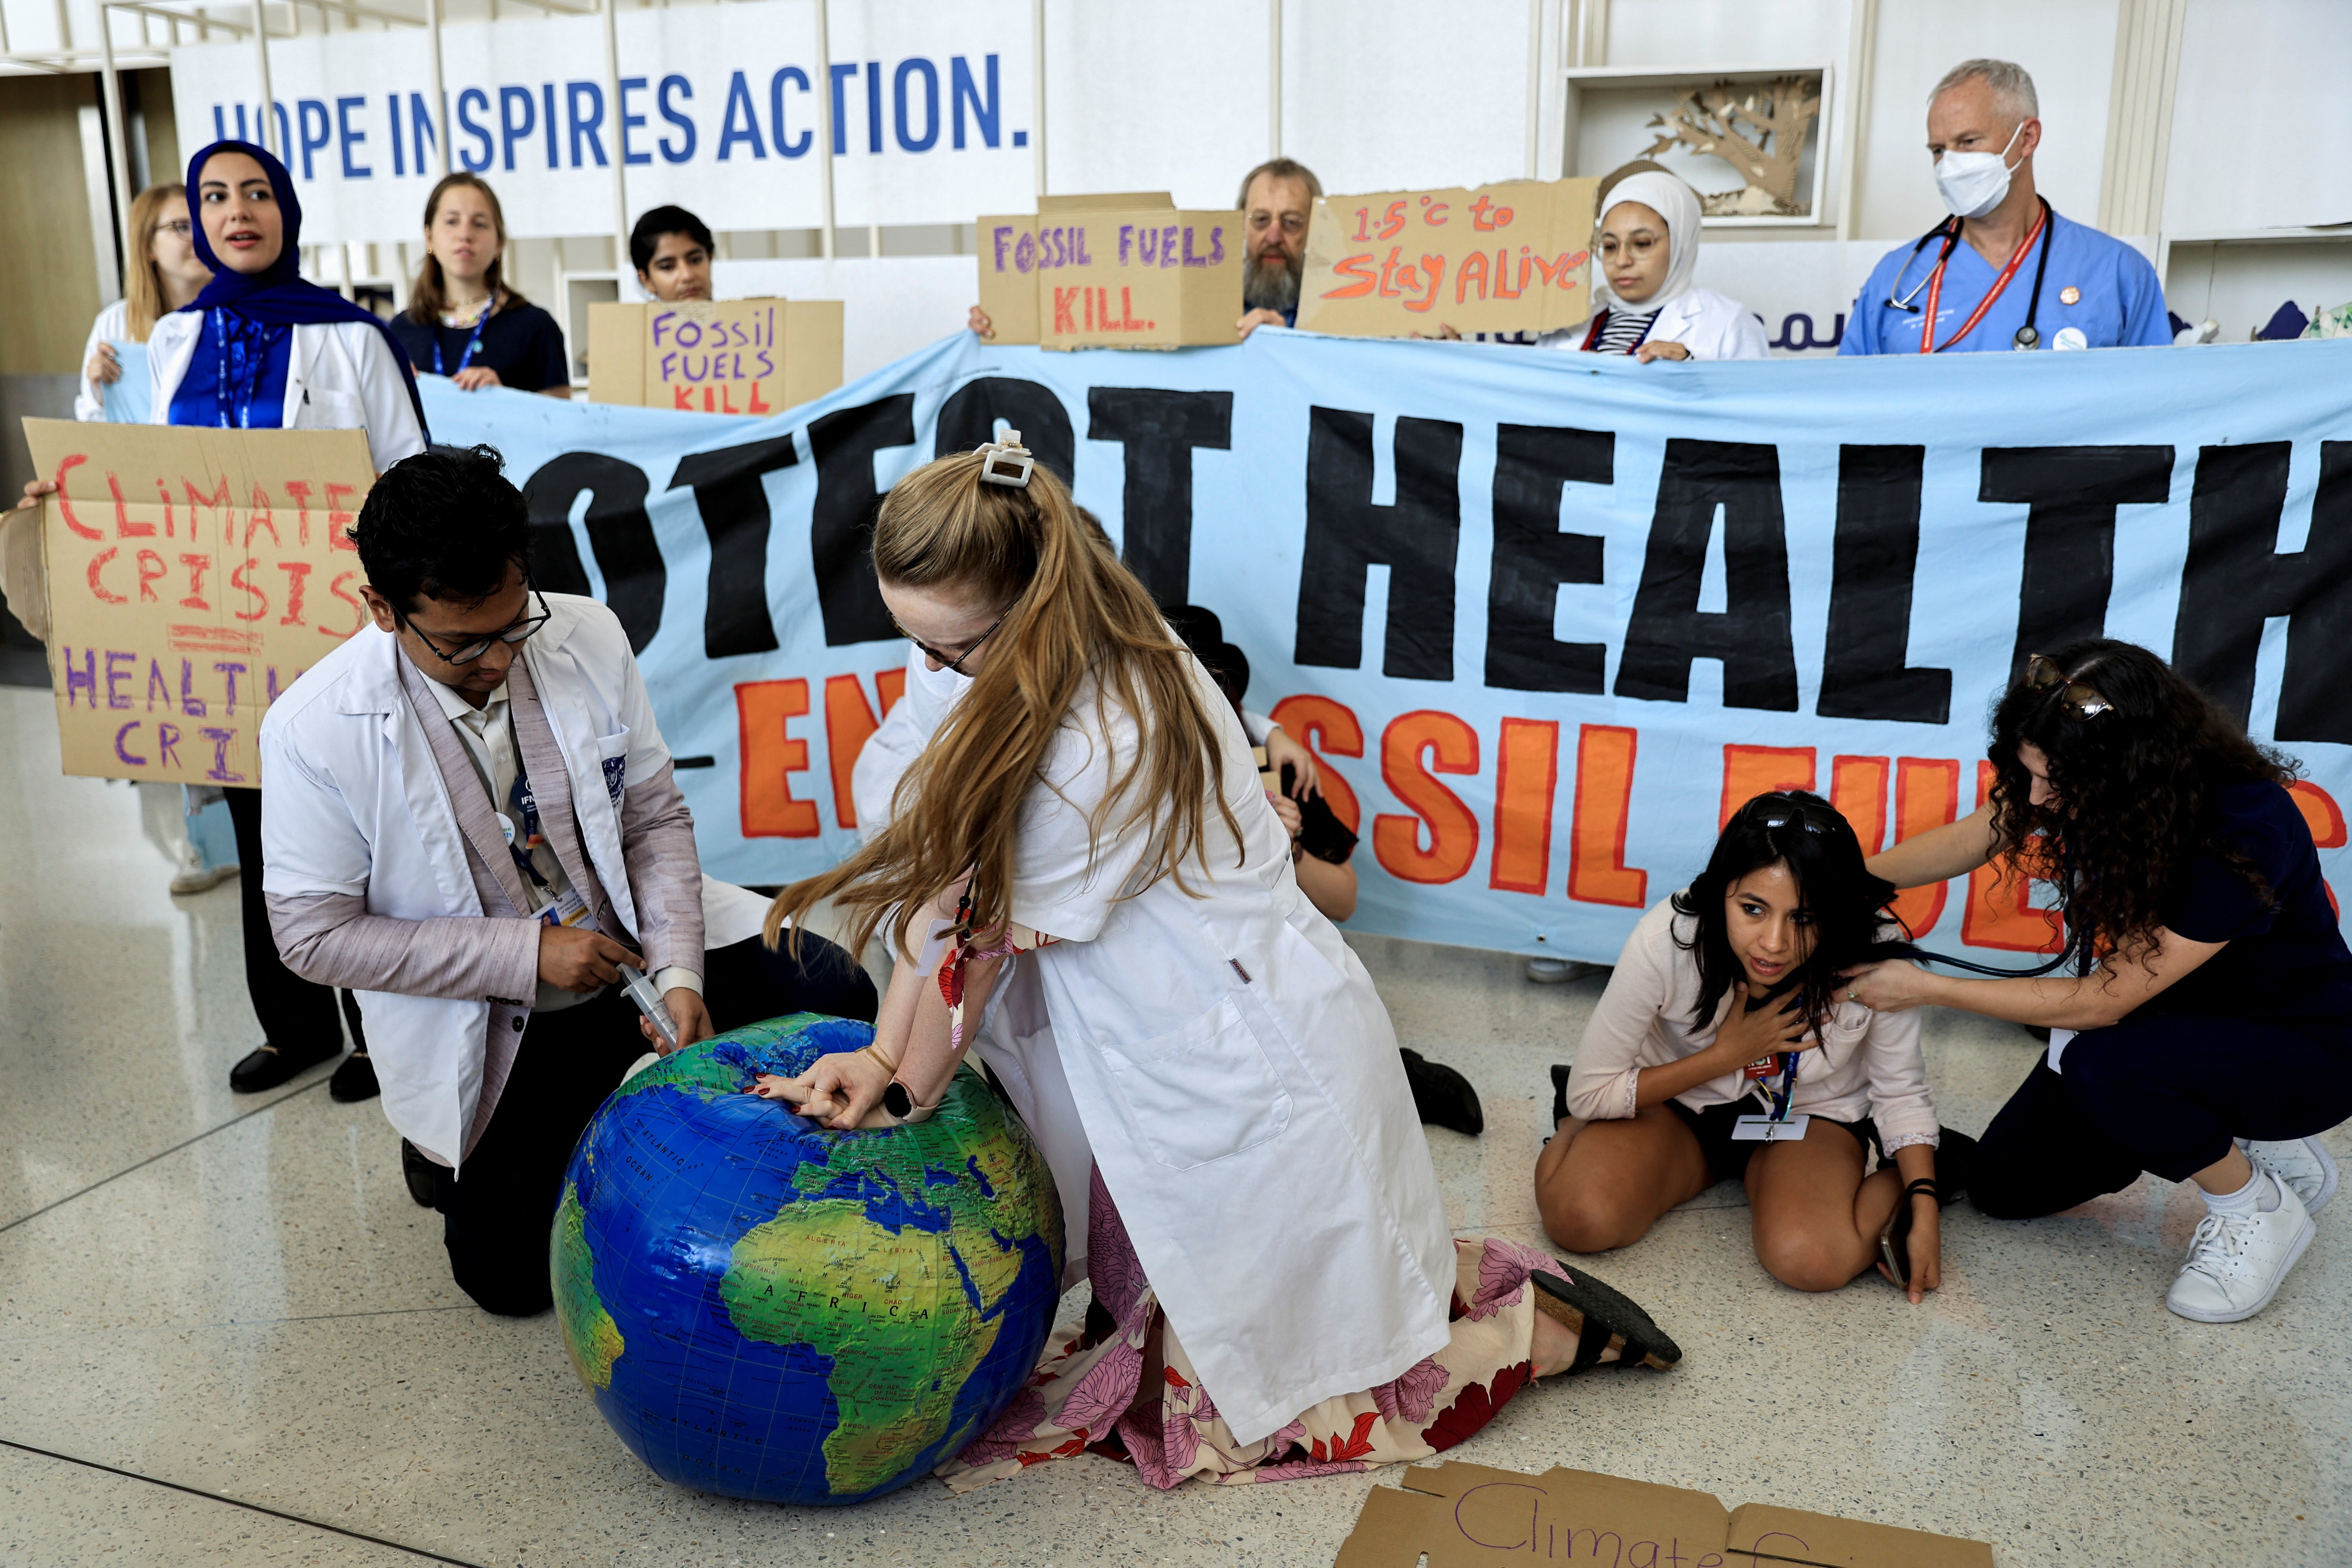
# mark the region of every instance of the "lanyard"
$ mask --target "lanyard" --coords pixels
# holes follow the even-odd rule
[[[1601,337],[1612,312],[1604,309],[1594,320],[1582,346],[1583,352],[1591,352]],[[1640,333],[1623,352],[1630,356],[1641,346],[1654,328],[1658,311],[1654,310]]]
[[[210,313],[216,343],[217,404],[216,423],[222,428],[250,428],[251,409],[271,353],[288,329],[253,322],[218,307]]]
[[[2015,275],[2038,239],[2042,237],[2053,216],[2045,198],[2042,200],[2036,221],[1958,332],[1944,346],[1948,348],[1962,341],[1979,324]],[[1930,276],[1926,316],[1922,323],[1922,354],[1936,352],[1934,338],[1942,279],[1952,246],[1948,241],[1944,253]],[[2048,245],[2043,244],[2026,322],[2016,334],[2015,346],[2031,349],[2039,340],[2033,324],[2042,277],[2048,258]]]
[[[464,372],[479,349],[488,321],[495,312],[495,300],[485,307],[459,356],[455,371],[445,371],[444,366],[444,353],[437,323],[435,330],[433,344],[434,355],[433,373],[436,374],[453,374]]]
[[[1780,1056],[1782,1077],[1781,1086],[1777,1091],[1767,1089],[1766,1092],[1771,1105],[1771,1120],[1776,1122],[1785,1121],[1789,1117],[1793,1099],[1793,1091],[1798,1074],[1801,1057],[1798,1052],[1782,1052]]]
[[[535,885],[543,889],[550,886],[549,879],[541,875],[531,859],[530,851],[546,844],[535,802],[535,796],[527,773],[519,770],[509,793],[509,804],[520,824],[520,844],[509,839],[509,852],[518,867]]]

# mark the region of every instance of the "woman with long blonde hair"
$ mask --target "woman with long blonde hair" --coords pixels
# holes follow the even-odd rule
[[[1062,482],[1020,447],[1009,440],[932,462],[898,482],[881,505],[872,547],[883,600],[912,644],[906,692],[929,733],[897,785],[888,824],[835,869],[785,889],[770,913],[770,941],[830,899],[856,952],[878,931],[899,954],[871,1046],[754,1087],[837,1129],[924,1118],[974,1042],[1053,1167],[1069,1232],[1067,1283],[1090,1277],[1096,1305],[1082,1336],[1060,1336],[1029,1390],[941,1474],[959,1489],[1091,1445],[1120,1446],[1151,1484],[1271,1479],[1426,1457],[1474,1431],[1529,1377],[1612,1361],[1664,1366],[1680,1353],[1636,1306],[1547,1257],[1500,1240],[1454,1242],[1387,1015],[1361,963],[1301,891],[1238,717],[1105,539],[1087,529]]]
[[[212,278],[211,269],[196,256],[184,184],[173,182],[150,186],[134,197],[130,215],[132,264],[126,274],[124,298],[103,308],[95,320],[85,352],[85,369],[74,408],[77,419],[87,422],[106,421],[105,388],[121,379],[123,372],[116,343],[145,344],[158,320],[191,302]]]

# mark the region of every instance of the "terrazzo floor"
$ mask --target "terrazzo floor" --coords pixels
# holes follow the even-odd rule
[[[0,689],[0,1563],[10,1564],[1328,1564],[1378,1474],[1278,1486],[1152,1492],[1123,1467],[1087,1455],[954,1500],[929,1479],[851,1511],[784,1509],[686,1493],[655,1479],[611,1436],[574,1377],[550,1317],[514,1322],[480,1314],[449,1284],[436,1216],[410,1204],[378,1106],[333,1104],[321,1068],[269,1096],[231,1096],[226,1070],[256,1039],[243,993],[236,884],[176,900],[129,786],[60,776],[49,698]],[[1946,1288],[1916,1310],[1873,1277],[1823,1298],[1780,1288],[1753,1262],[1737,1185],[1708,1192],[1598,1270],[1650,1308],[1687,1352],[1675,1373],[1589,1374],[1523,1394],[1454,1457],[1529,1472],[1561,1464],[1990,1541],[2002,1567],[2115,1563],[2314,1565],[2352,1563],[2352,1372],[2344,1354],[2352,1212],[2323,1216],[2320,1237],[2265,1315],[2236,1327],[2200,1327],[2166,1315],[2159,1301],[2200,1209],[2189,1192],[2147,1181],[2124,1194],[2040,1223],[1995,1225],[1963,1205],[1947,1215]],[[1542,1245],[1528,1184],[1549,1096],[1546,1064],[1569,1058],[1601,980],[1535,987],[1509,956],[1356,937],[1407,1044],[1465,1071],[1486,1097],[1486,1135],[1429,1134],[1454,1226]],[[1930,1072],[1948,1124],[1979,1131],[2037,1050],[2016,1030],[1941,1014],[1926,1026]]]

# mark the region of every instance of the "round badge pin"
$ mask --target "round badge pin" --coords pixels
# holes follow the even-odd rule
[[[2073,306],[2078,303],[2081,298],[2081,290],[2077,287],[2070,285],[2062,289],[2059,295],[2060,302],[2066,306]]]
[[[2053,343],[2053,349],[2063,351],[2084,350],[2088,347],[2086,336],[2079,328],[2070,326],[2063,328],[2055,334]]]

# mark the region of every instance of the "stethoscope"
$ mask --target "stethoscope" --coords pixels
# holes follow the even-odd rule
[[[1898,271],[1886,302],[1889,307],[1910,313],[1919,313],[1919,308],[1912,302],[1946,264],[1960,238],[1963,220],[1954,216],[1922,237]],[[2037,197],[2042,210],[2043,230],[2041,254],[2038,259],[2026,320],[2013,336],[2013,347],[2018,350],[2032,350],[2039,345],[2039,334],[2035,325],[2040,295],[2054,231],[2054,216],[2045,197]],[[1920,251],[1941,236],[1943,241],[1936,266],[1907,296],[1896,297],[1903,277]]]

